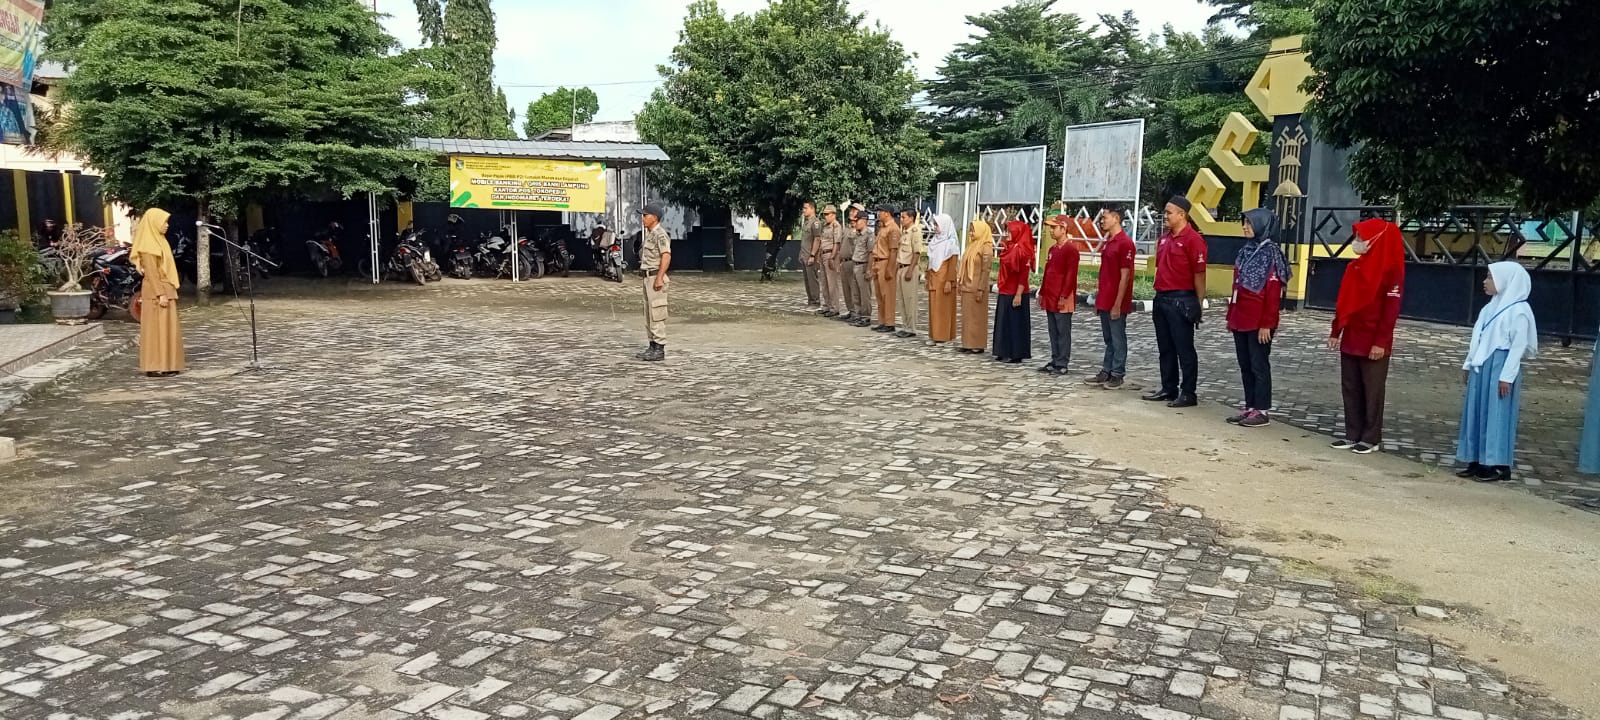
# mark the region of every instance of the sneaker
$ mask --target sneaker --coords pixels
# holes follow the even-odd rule
[[[1111,376],[1107,373],[1102,371],[1095,375],[1084,379],[1084,383],[1087,385],[1103,385],[1111,379]]]
[[[1102,385],[1103,389],[1112,390],[1120,389],[1124,384],[1124,378],[1113,376]]]
[[[1247,407],[1236,415],[1226,418],[1225,422],[1232,425],[1238,425],[1252,414],[1252,410]]]
[[[1345,439],[1339,439],[1330,443],[1330,447],[1337,450],[1349,450],[1355,447],[1358,443]]]
[[[1048,374],[1057,372],[1059,368],[1053,363],[1050,363],[1043,366],[1038,369],[1039,372]]]
[[[1350,448],[1353,453],[1365,455],[1374,453],[1379,449],[1378,446],[1366,443],[1357,443]]]
[[[1264,427],[1270,424],[1270,418],[1266,413],[1255,411],[1250,411],[1248,415],[1241,420],[1238,425],[1245,428],[1259,428]]]

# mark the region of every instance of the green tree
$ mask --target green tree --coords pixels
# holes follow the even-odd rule
[[[1177,32],[1169,26],[1148,40],[1138,59],[1137,84],[1137,113],[1146,119],[1143,200],[1158,204],[1170,196],[1187,192],[1198,170],[1211,165],[1210,150],[1227,116],[1236,111],[1245,114],[1258,129],[1270,130],[1270,126],[1244,91],[1264,55],[1264,46],[1230,35],[1214,23],[1199,34]],[[1240,189],[1232,185],[1222,207],[1240,208]],[[1246,162],[1266,163],[1266,143],[1259,142]]]
[[[1316,0],[1205,0],[1208,4],[1218,9],[1210,20],[1212,24],[1231,22],[1250,32],[1254,38],[1269,40],[1311,32],[1313,28],[1312,7]]]
[[[60,129],[62,144],[84,154],[103,174],[102,187],[109,197],[138,208],[198,206],[200,213],[231,220],[246,202],[291,195],[386,191],[419,156],[402,148],[414,130],[405,98],[413,73],[405,57],[388,54],[395,44],[368,9],[345,0],[122,0],[57,0],[48,16],[48,51],[75,69],[61,89],[69,109]],[[202,274],[201,297],[205,302],[210,284]],[[200,258],[210,255],[205,242],[196,247]]]
[[[447,0],[442,15],[442,68],[455,82],[454,92],[445,98],[440,112],[447,133],[454,137],[507,139],[515,137],[511,112],[502,92],[493,81],[494,64],[493,55],[497,41],[494,14],[489,0]]]
[[[561,87],[556,90],[545,94],[530,103],[525,114],[524,136],[531,139],[553,129],[592,121],[599,109],[598,97],[592,89],[585,87],[573,89]]]
[[[1527,0],[1515,4],[1491,0],[1321,0],[1315,10],[1317,30],[1307,45],[1316,71],[1306,84],[1314,96],[1311,112],[1322,139],[1356,148],[1349,166],[1353,182],[1371,199],[1396,199],[1417,212],[1433,212],[1450,205],[1514,193],[1531,211],[1555,212],[1586,208],[1600,198],[1600,98],[1595,81],[1600,74],[1600,4],[1590,0]]]
[[[1021,0],[996,11],[966,17],[973,30],[969,40],[960,44],[946,56],[936,78],[927,83],[927,103],[932,109],[926,120],[940,146],[938,157],[940,180],[975,179],[980,151],[1041,144],[1049,144],[1048,169],[1059,179],[1061,148],[1067,125],[1123,118],[1130,88],[1125,77],[1114,72],[1138,49],[1137,25],[1130,13],[1121,17],[1103,16],[1099,29],[1074,14],[1054,12],[1055,0]]]
[[[928,194],[932,173],[931,142],[917,125],[910,102],[916,86],[905,49],[882,28],[867,27],[845,0],[777,0],[753,14],[724,15],[714,0],[691,2],[679,43],[661,71],[665,79],[637,118],[642,137],[661,146],[673,159],[653,173],[668,196],[684,204],[726,206],[756,215],[773,230],[775,240],[786,240],[799,218],[803,201],[905,201]]]

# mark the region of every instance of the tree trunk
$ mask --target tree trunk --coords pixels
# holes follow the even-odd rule
[[[202,195],[198,200],[198,219],[202,224],[197,225],[195,253],[196,261],[196,282],[197,304],[201,306],[209,305],[212,286],[210,267],[210,250],[211,240],[209,227],[203,223],[207,222],[209,203],[208,197]]]
[[[726,255],[725,260],[726,270],[732,273],[735,269],[735,251],[737,235],[733,222],[733,217],[730,210],[730,216],[725,228],[725,249]]]

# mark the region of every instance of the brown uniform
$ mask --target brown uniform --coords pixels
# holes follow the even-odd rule
[[[817,265],[819,269],[822,309],[842,314],[848,310],[843,303],[841,252],[844,228],[837,221],[830,223],[824,222],[819,230],[817,244]]]
[[[891,327],[895,324],[896,294],[896,266],[900,251],[901,237],[901,229],[892,222],[883,224],[878,231],[875,245],[872,253],[874,286],[876,298],[878,325]]]
[[[668,300],[668,288],[665,283],[660,291],[654,289],[655,277],[661,266],[662,255],[671,253],[670,238],[662,226],[658,223],[654,228],[645,231],[641,246],[640,257],[641,269],[645,274],[643,286],[646,303],[646,317],[647,331],[650,341],[662,345],[666,345],[666,326],[669,315]]]

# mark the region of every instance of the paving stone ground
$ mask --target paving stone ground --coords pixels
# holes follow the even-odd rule
[[[1402,609],[1362,599],[1354,588],[1289,573],[1281,562],[1227,545],[1203,510],[1169,504],[1164,479],[1138,471],[1138,457],[1089,457],[1073,451],[1073,426],[1049,420],[1052,406],[1093,401],[1095,390],[988,362],[961,373],[957,355],[871,335],[796,352],[819,321],[783,313],[785,288],[692,277],[675,280],[675,334],[716,340],[673,344],[667,365],[634,363],[640,302],[636,289],[583,278],[521,285],[473,283],[411,292],[357,290],[263,305],[270,372],[240,374],[248,337],[234,307],[188,315],[192,373],[158,382],[129,373],[127,355],[0,418],[0,433],[18,436],[23,454],[0,489],[0,713],[7,720],[283,719],[694,718],[1076,718],[1344,720],[1571,718],[1573,713],[1397,622]]]

